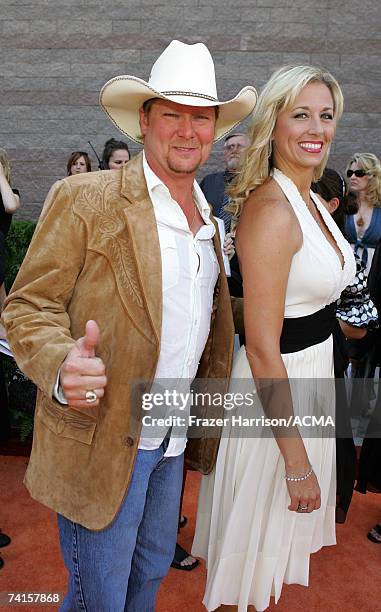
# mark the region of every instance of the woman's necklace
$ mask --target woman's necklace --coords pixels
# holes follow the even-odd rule
[[[365,223],[363,218],[360,213],[358,217],[356,220],[356,225],[360,227],[362,227],[364,224]]]
[[[357,232],[358,238],[362,238],[365,232],[365,226],[369,226],[371,216],[372,214],[372,210],[369,211],[368,206],[362,207],[360,202],[360,206],[356,215],[355,216],[355,223],[357,227]]]

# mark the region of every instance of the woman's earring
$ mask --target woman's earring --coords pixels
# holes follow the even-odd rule
[[[270,160],[272,153],[272,140],[270,140],[268,146],[268,157]]]

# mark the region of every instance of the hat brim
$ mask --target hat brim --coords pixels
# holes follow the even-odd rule
[[[128,75],[121,75],[110,80],[104,85],[100,93],[100,105],[118,129],[135,142],[143,144],[140,132],[139,115],[139,109],[146,100],[153,98],[159,98],[185,105],[196,106],[219,106],[219,114],[216,125],[214,142],[220,140],[251,114],[257,101],[257,93],[254,87],[246,86],[232,99],[224,102],[193,94],[174,92],[164,94],[155,90],[145,81],[136,77]]]

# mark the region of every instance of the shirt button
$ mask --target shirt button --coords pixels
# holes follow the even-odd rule
[[[130,436],[126,436],[123,441],[124,445],[128,447],[132,447],[134,444],[134,438],[133,438]]]

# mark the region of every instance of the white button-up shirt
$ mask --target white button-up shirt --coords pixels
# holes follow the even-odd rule
[[[219,267],[212,240],[216,229],[210,219],[210,208],[197,182],[193,183],[193,197],[204,223],[194,237],[189,227],[186,217],[178,203],[172,198],[168,189],[150,168],[143,151],[143,168],[149,195],[153,204],[159,237],[162,266],[162,286],[163,292],[161,346],[153,387],[158,390],[161,379],[165,388],[175,388],[183,392],[187,392],[194,377],[209,334],[214,290],[219,272]],[[151,450],[159,447],[168,431],[168,427],[156,428],[149,425],[143,426],[139,449]],[[184,451],[186,444],[186,427],[173,427],[165,456],[176,456]],[[187,408],[177,413],[187,423],[190,407],[189,402]],[[177,412],[170,406],[164,413],[168,415]],[[151,411],[153,418],[157,413],[154,407]]]

